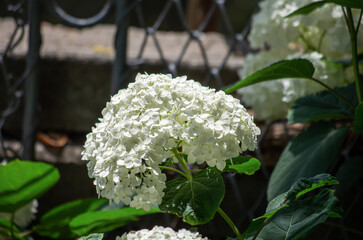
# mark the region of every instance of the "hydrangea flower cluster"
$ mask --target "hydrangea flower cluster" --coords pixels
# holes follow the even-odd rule
[[[225,160],[239,155],[242,151],[255,149],[257,137],[260,133],[260,129],[253,123],[253,119],[237,99],[220,91],[204,87],[200,83],[181,77],[173,78],[169,75],[156,74],[148,75],[138,74],[134,83],[129,84],[128,88],[121,90],[111,98],[102,112],[103,116],[88,135],[84,147],[82,159],[89,161],[87,165],[90,178],[95,178],[94,183],[100,195],[116,202],[121,201],[130,206],[147,210],[154,204],[160,204],[164,193],[166,177],[161,171],[159,165],[173,156],[170,148],[181,147],[188,156],[188,163],[190,164],[206,162],[209,166],[215,166],[222,171],[226,165]]]
[[[259,48],[264,47],[266,43],[273,49],[277,50],[276,52],[279,56],[289,54],[293,51],[301,48],[313,50],[318,50],[330,59],[343,57],[346,53],[350,51],[350,40],[341,7],[333,4],[327,4],[315,10],[308,15],[299,15],[288,18],[286,16],[299,8],[316,1],[314,0],[302,0],[298,1],[282,0],[264,0],[259,3],[260,10],[253,18],[251,31],[249,38],[252,47]],[[361,30],[358,37],[358,48],[363,47],[363,33]],[[353,16],[357,22],[361,11],[357,9],[353,9]],[[318,47],[321,37],[322,39],[321,49]],[[316,49],[311,49],[312,46]]]
[[[286,117],[288,111],[294,101],[298,98],[324,90],[324,88],[319,84],[310,80],[302,79],[290,79],[286,78],[277,80],[264,82],[240,89],[237,91],[241,96],[243,101],[246,105],[251,106],[255,114],[256,118],[269,122],[277,119]],[[300,58],[304,58],[310,60],[313,64],[315,68],[314,77],[320,80],[331,87],[343,86],[345,83],[345,77],[343,69],[339,64],[324,60],[322,54],[315,52],[310,52],[312,53],[304,54],[298,53],[287,56],[287,59]],[[239,73],[242,79],[271,64],[278,61],[274,50],[267,51],[254,55],[247,55],[244,68]]]
[[[137,231],[132,231],[128,233],[123,234],[121,237],[116,237],[116,240],[150,240],[148,239],[157,240],[182,240],[186,239],[191,240],[205,240],[209,239],[205,237],[204,238],[197,232],[191,232],[185,229],[182,229],[177,232],[170,228],[166,228],[159,226],[155,226],[152,230],[144,229]]]
[[[24,227],[28,226],[32,220],[33,220],[37,217],[34,215],[36,215],[38,207],[38,202],[35,198],[34,200],[23,206],[16,211],[14,215],[14,222],[17,226]],[[0,213],[0,217],[10,220],[11,218],[11,214],[9,213]]]

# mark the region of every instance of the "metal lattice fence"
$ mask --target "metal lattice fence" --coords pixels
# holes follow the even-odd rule
[[[2,83],[6,90],[6,96],[2,97],[0,124],[0,142],[4,160],[10,160],[15,158],[34,159],[35,132],[37,121],[37,110],[36,106],[38,95],[39,64],[41,41],[41,13],[40,8],[46,6],[53,15],[58,17],[64,24],[78,28],[86,28],[100,23],[112,10],[116,10],[116,19],[115,23],[117,28],[114,43],[115,54],[111,84],[111,92],[114,93],[124,85],[128,77],[135,74],[141,67],[149,63],[144,57],[145,46],[150,43],[154,45],[165,72],[177,76],[185,54],[193,43],[198,46],[203,62],[203,68],[206,73],[202,82],[205,86],[213,84],[218,88],[223,88],[226,83],[221,74],[232,55],[239,51],[245,54],[251,51],[246,40],[249,30],[248,26],[238,33],[234,31],[227,13],[225,0],[211,0],[209,6],[202,19],[195,28],[191,29],[186,18],[185,1],[179,0],[167,0],[156,20],[151,24],[146,22],[145,15],[142,5],[144,1],[140,0],[107,0],[99,13],[92,17],[85,19],[76,18],[67,13],[53,0],[44,1],[38,0],[20,1],[16,3],[6,0],[7,14],[14,20],[14,28],[5,48],[0,54],[0,71]],[[260,184],[253,203],[246,203],[239,185],[239,181],[235,175],[231,174],[226,177],[227,184],[233,194],[231,202],[235,202],[235,206],[243,213],[238,215],[237,226],[241,228],[254,218],[260,215],[266,204],[266,192],[269,170],[266,166],[262,164],[262,171],[257,177]],[[176,13],[174,17],[180,22],[181,29],[187,36],[176,59],[168,60],[157,34],[172,9]],[[215,14],[219,14],[218,20],[224,36],[228,49],[219,63],[213,65],[201,38]],[[22,145],[20,151],[11,149],[3,135],[3,126],[10,115],[19,108],[21,101],[24,101],[24,111]],[[25,24],[29,25],[28,51],[26,59],[26,66],[21,76],[16,76],[11,72],[7,61],[8,57],[24,36]],[[127,36],[131,14],[136,17],[138,26],[143,29],[144,35],[136,58],[129,62],[127,56]],[[264,126],[262,133],[258,141],[259,146],[263,142],[267,133],[272,125],[277,123],[272,123]],[[257,156],[263,162],[263,157],[260,147],[256,152]],[[345,157],[349,156],[350,146],[343,152]],[[214,236],[222,236],[226,234],[213,232]],[[283,123],[286,129],[286,121],[278,121],[277,125]],[[354,200],[359,201],[362,191]],[[331,230],[326,237],[327,240],[332,235]],[[214,226],[209,225],[209,231],[213,231]],[[344,239],[349,239],[343,233]]]
[[[21,76],[16,76],[9,71],[6,63],[8,55],[13,49],[17,47],[21,40],[24,36],[24,29],[27,22],[26,16],[24,8],[24,0],[16,4],[10,4],[7,0],[7,10],[12,19],[15,24],[15,26],[12,32],[11,36],[8,40],[4,49],[0,54],[0,65],[2,81],[2,84],[5,88],[4,95],[1,100],[2,104],[0,123],[0,141],[2,152],[3,152],[4,160],[9,160],[13,158],[21,157],[21,153],[13,150],[5,141],[2,130],[5,123],[6,119],[18,109],[21,101],[24,95],[24,86],[26,79],[30,76],[30,72],[35,68],[35,64],[29,65],[29,67],[25,70]]]

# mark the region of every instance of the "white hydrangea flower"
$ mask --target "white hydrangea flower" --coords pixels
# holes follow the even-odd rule
[[[280,118],[285,115],[288,110],[289,106],[280,100],[284,97],[283,92],[284,87],[290,84],[286,79],[280,79],[282,80],[269,81],[240,89],[236,91],[242,96],[242,102],[248,106],[252,107],[253,110],[256,117],[261,120],[266,120],[268,121]],[[266,67],[275,62],[280,61],[276,56],[275,52],[272,51],[268,52],[261,52],[257,54],[250,54],[246,56],[244,68],[241,69],[239,73],[241,79],[242,79],[265,67]]]
[[[34,200],[23,206],[16,211],[14,217],[14,222],[17,226],[24,227],[28,226],[32,220],[33,220],[36,218],[35,214],[36,216],[38,206],[38,202],[35,198]],[[9,213],[0,213],[0,217],[5,218],[8,220],[12,219],[11,218],[11,214]]]
[[[326,4],[322,7],[318,8],[308,15],[299,15],[288,18],[286,16],[299,8],[316,1],[314,0],[302,0],[298,1],[282,0],[265,0],[260,2],[260,11],[254,15],[251,28],[251,32],[249,38],[252,47],[258,48],[263,47],[267,44],[280,55],[290,54],[292,50],[300,49],[302,47],[305,51],[310,49],[303,40],[304,36],[317,51],[320,39],[323,35],[322,49],[319,51],[331,59],[344,57],[345,54],[350,51],[350,40],[347,28],[341,7],[333,4]],[[363,48],[363,33],[361,30],[358,37],[358,47]],[[361,12],[357,9],[353,9],[353,15],[356,23]],[[298,43],[299,46],[294,45],[293,49],[291,49],[292,43]]]
[[[185,229],[182,229],[177,232],[172,229],[168,227],[165,228],[160,226],[155,226],[152,230],[144,229],[137,231],[132,231],[128,233],[123,234],[121,237],[119,236],[116,237],[116,240],[146,240],[150,239],[155,240],[194,240],[192,239],[199,240],[208,240],[208,238],[207,237],[203,237],[197,232],[191,232]]]
[[[237,91],[241,96],[243,101],[247,106],[251,106],[255,114],[256,118],[269,122],[286,116],[288,111],[295,100],[306,95],[316,93],[325,89],[319,84],[313,81],[305,79],[291,79],[285,78],[272,81],[263,82],[240,89]],[[332,87],[342,86],[346,84],[344,72],[341,66],[332,62],[323,60],[323,56],[316,52],[312,52],[308,54],[297,53],[287,57],[288,59],[303,58],[310,60],[315,68],[314,77],[320,80],[329,86]],[[267,66],[278,61],[273,51],[263,52],[253,55],[249,55],[246,57],[245,66],[239,73],[241,78],[242,79]]]
[[[324,58],[322,54],[316,52],[312,52],[307,54],[303,54],[298,53],[288,56],[288,59],[300,58],[304,58],[310,60],[314,66],[315,70],[313,77],[321,81],[326,84],[331,88],[343,86],[347,84],[345,76],[344,70],[341,65],[333,62],[324,60]],[[292,104],[295,100],[303,96],[317,93],[321,91],[326,90],[322,85],[316,83],[316,82],[304,79],[300,79],[296,80],[288,79],[291,83],[290,88],[286,88],[283,101],[288,102]]]
[[[148,75],[138,74],[134,83],[129,84],[128,88],[121,90],[110,99],[102,113],[103,117],[87,136],[82,159],[89,160],[88,167],[89,176],[95,179],[94,183],[100,195],[116,202],[121,201],[128,205],[148,210],[152,204],[161,204],[166,178],[158,166],[174,154],[168,149],[180,146],[188,156],[188,163],[192,164],[196,162],[200,164],[204,162],[221,170],[225,167],[225,160],[239,155],[242,151],[255,149],[257,137],[260,133],[260,129],[253,123],[253,119],[237,99],[220,91],[204,87],[200,83],[181,77],[173,78],[169,75],[156,74]]]

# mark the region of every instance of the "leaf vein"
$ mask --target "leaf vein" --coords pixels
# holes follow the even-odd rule
[[[292,221],[296,212],[294,211],[292,216],[290,220],[289,226],[286,232],[285,240],[288,238],[289,232],[292,226]]]

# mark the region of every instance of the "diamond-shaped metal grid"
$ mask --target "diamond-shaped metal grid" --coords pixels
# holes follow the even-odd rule
[[[238,34],[234,32],[226,12],[225,4],[225,0],[213,0],[207,13],[202,21],[196,29],[190,29],[186,19],[186,14],[181,0],[168,0],[156,20],[151,26],[147,26],[144,17],[142,6],[143,1],[130,1],[130,11],[135,11],[140,26],[144,31],[144,37],[138,53],[137,58],[134,62],[128,63],[132,66],[148,63],[143,57],[146,44],[153,44],[165,69],[165,72],[171,73],[174,76],[178,75],[178,69],[183,62],[183,59],[190,48],[193,47],[198,49],[205,69],[207,73],[203,82],[204,85],[210,85],[213,80],[218,88],[222,88],[225,84],[220,74],[222,70],[233,53],[237,49],[243,49],[245,54],[248,50],[248,45],[246,39],[248,28]],[[168,49],[164,50],[160,40],[158,38],[158,31],[163,22],[165,21],[166,17],[171,10],[176,10],[177,15],[173,16],[178,19],[183,29],[182,30],[187,33],[188,37],[181,43],[180,52],[177,58],[171,60],[166,57]],[[226,48],[224,56],[218,62],[214,61],[211,64],[212,59],[208,56],[207,50],[203,41],[202,35],[215,12],[219,13],[221,26],[225,33],[224,34]]]

